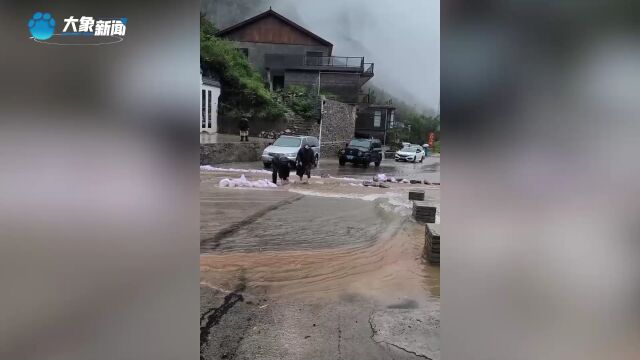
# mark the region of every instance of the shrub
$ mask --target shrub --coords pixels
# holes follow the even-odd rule
[[[239,119],[245,117],[252,119],[276,120],[284,115],[286,109],[280,104],[266,86],[259,72],[253,68],[246,57],[228,41],[215,36],[216,31],[215,26],[201,14],[200,31],[201,63],[203,67],[210,70],[219,76],[222,85],[220,101],[220,112],[226,116]]]

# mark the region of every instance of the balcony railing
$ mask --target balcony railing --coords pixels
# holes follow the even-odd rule
[[[303,68],[314,68],[318,67],[338,71],[356,71],[368,75],[373,75],[373,63],[364,63],[364,57],[323,56],[290,55],[280,54],[265,54],[265,66],[272,69]]]
[[[368,74],[373,75],[374,68],[374,64],[372,63],[364,63],[363,66],[363,72],[364,74]]]
[[[304,66],[323,66],[334,67],[351,68],[355,68],[362,69],[364,62],[364,57],[351,57],[329,56],[304,56]]]

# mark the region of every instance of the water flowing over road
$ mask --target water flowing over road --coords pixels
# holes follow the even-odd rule
[[[439,206],[439,187],[420,184],[390,184],[389,188],[364,187],[361,180],[349,180],[344,178],[369,179],[378,172],[371,168],[348,173],[329,173],[330,178],[313,177],[308,184],[294,183],[273,189],[219,188],[220,179],[239,177],[239,171],[201,171],[201,242],[202,326],[207,336],[202,345],[203,358],[329,359],[344,358],[388,359],[439,358],[439,268],[423,262],[424,227],[410,219],[410,202],[406,199],[409,189],[423,189],[428,202]],[[425,163],[425,172],[410,173],[402,168],[413,164],[390,165],[388,175],[439,179],[438,160]],[[258,166],[244,166],[246,176],[255,180],[270,177],[265,173],[247,171]],[[217,308],[225,309],[225,316],[213,321],[205,314],[220,314]],[[242,169],[241,164],[229,164],[228,169]],[[325,175],[328,167],[321,166],[316,172]],[[406,335],[396,336],[399,331]]]

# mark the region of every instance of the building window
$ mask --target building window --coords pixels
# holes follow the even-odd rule
[[[238,48],[238,49],[244,56],[248,58],[249,52],[248,53],[248,48]]]
[[[205,90],[201,90],[202,97],[201,104],[201,128],[206,128],[206,92]]]
[[[211,90],[208,90],[207,109],[207,128],[211,128],[212,126],[212,101]]]
[[[381,111],[375,111],[374,116],[374,127],[380,127],[381,125]]]

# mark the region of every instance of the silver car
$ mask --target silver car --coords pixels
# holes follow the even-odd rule
[[[315,164],[317,164],[319,157],[319,142],[317,138],[310,136],[294,136],[282,135],[275,142],[267,147],[263,152],[261,158],[265,167],[270,167],[273,157],[278,156],[286,156],[292,163],[295,162],[298,152],[303,146],[308,144],[314,152],[315,156]]]

